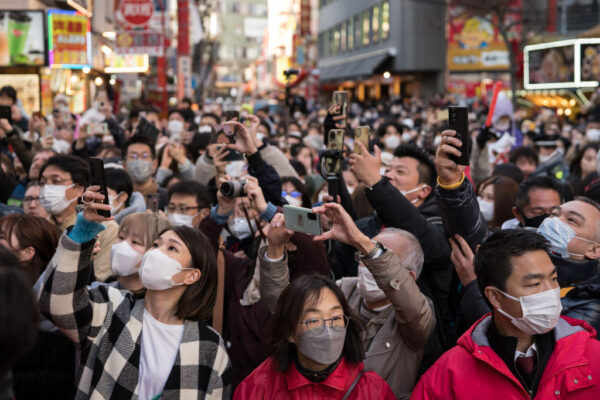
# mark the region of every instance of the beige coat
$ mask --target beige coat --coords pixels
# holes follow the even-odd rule
[[[424,347],[435,325],[435,318],[432,303],[419,289],[409,272],[391,250],[388,250],[379,257],[371,260],[364,260],[364,263],[373,275],[379,287],[383,289],[393,306],[381,312],[366,324],[365,345],[372,342],[366,350],[365,367],[376,372],[387,381],[396,396],[401,399],[408,398],[414,386]],[[266,246],[259,250],[261,298],[273,313],[279,295],[289,282],[289,274],[287,264],[287,254],[281,262],[267,262],[264,257]],[[338,282],[349,303],[357,312],[361,299],[358,289],[358,278],[344,278]]]

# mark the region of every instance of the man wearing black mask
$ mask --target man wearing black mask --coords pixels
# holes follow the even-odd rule
[[[562,188],[560,183],[551,177],[541,176],[529,178],[520,184],[515,205],[512,210],[512,212],[515,218],[507,221],[502,225],[502,229],[506,229],[520,227],[526,227],[535,228],[539,227],[543,220],[562,204]]]

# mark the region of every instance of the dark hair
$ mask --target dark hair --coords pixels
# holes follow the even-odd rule
[[[291,176],[281,177],[281,183],[282,187],[285,183],[291,183],[295,187],[297,191],[301,193],[302,204],[301,206],[305,208],[310,208],[312,204],[310,198],[309,192],[307,186],[301,182],[298,178]]]
[[[300,177],[307,175],[307,172],[305,167],[300,161],[296,160],[290,160],[289,162],[296,172]]]
[[[173,184],[168,190],[168,202],[170,202],[172,195],[176,194],[185,195],[195,196],[199,209],[211,207],[211,199],[212,199],[210,191],[208,187],[196,181],[192,180],[181,180]]]
[[[600,178],[597,178],[591,182],[586,188],[585,193],[585,197],[590,199],[596,202],[600,202]]]
[[[191,105],[192,103],[193,105],[193,100],[192,102],[191,98],[186,96],[187,97],[182,98],[181,103],[186,102]]]
[[[496,165],[493,171],[492,176],[500,176],[510,178],[519,184],[523,181],[524,177],[523,173],[515,164],[509,163],[502,164]]]
[[[588,143],[579,150],[571,162],[570,167],[570,171],[572,175],[580,177],[580,179],[583,179],[581,167],[581,161],[584,155],[589,149],[593,149],[598,152],[599,148],[598,143]]]
[[[172,109],[168,111],[168,116],[169,118],[172,114],[176,114],[175,113],[180,115],[184,121],[187,121],[185,116],[182,110],[178,109]]]
[[[105,168],[105,175],[107,187],[108,187],[114,190],[118,193],[125,192],[128,196],[124,206],[127,207],[130,205],[131,198],[133,190],[133,183],[128,173],[122,169],[118,168]]]
[[[208,322],[211,318],[216,298],[218,279],[215,253],[209,239],[197,229],[185,226],[170,227],[162,231],[159,236],[169,231],[173,231],[184,243],[191,255],[192,268],[198,268],[201,272],[201,276],[199,280],[193,284],[187,287],[179,301],[177,307],[176,316],[185,320]]]
[[[150,150],[153,160],[156,156],[155,148],[147,137],[137,134],[131,137],[124,142],[122,153],[123,159],[126,159],[128,150],[129,147],[134,144],[142,144],[148,146]]]
[[[530,161],[532,161],[537,166],[539,163],[539,157],[537,152],[534,148],[526,146],[522,146],[510,152],[509,161],[511,163],[516,164],[520,158],[525,158]]]
[[[114,154],[113,158],[114,157],[122,158],[122,149],[114,145],[103,145],[100,147],[99,154],[103,151],[110,152]],[[110,158],[105,156],[104,159],[108,158]]]
[[[302,143],[295,143],[290,146],[290,153],[293,158],[297,157],[304,148],[308,148],[307,146]]]
[[[437,176],[435,165],[432,156],[426,149],[410,144],[403,144],[394,149],[394,156],[399,158],[404,157],[410,157],[416,159],[419,163],[417,169],[420,182],[425,183],[432,187],[435,187]]]
[[[217,115],[213,113],[204,113],[203,115],[202,113],[201,119],[206,118],[204,117],[212,118],[216,120],[217,124],[220,124],[221,122],[221,118]]]
[[[48,159],[48,160],[40,170],[39,178],[41,178],[46,168],[52,165],[70,174],[73,182],[74,183],[83,187],[89,186],[90,176],[90,168],[88,163],[79,157],[71,155],[57,154]]]
[[[9,97],[12,101],[13,104],[16,104],[17,100],[17,93],[14,87],[10,86],[11,85],[7,85],[0,88],[0,97],[3,96]]]
[[[32,290],[32,286],[27,281],[19,267],[19,263],[14,254],[0,245],[0,305],[0,320],[3,326],[0,332],[0,376],[4,376],[11,367],[14,362],[34,344],[38,330],[39,315],[37,309],[37,303]]]
[[[10,214],[0,218],[0,230],[9,244],[14,233],[21,249],[32,246],[35,250],[35,255],[27,264],[21,263],[25,268],[25,272],[29,279],[32,286],[35,283],[54,255],[57,247],[60,234],[57,226],[43,218],[35,216],[23,214]]]
[[[260,119],[260,121],[259,125],[260,125],[264,126],[267,130],[267,133],[270,137],[271,133],[271,127],[264,119]]]
[[[376,134],[377,138],[382,138],[386,133],[388,127],[390,126],[394,126],[400,135],[401,134],[403,133],[403,127],[400,123],[393,121],[389,121],[384,123],[377,129]]]
[[[332,291],[342,306],[343,313],[350,318],[347,328],[343,352],[343,356],[347,362],[355,364],[360,362],[365,358],[361,336],[363,326],[355,312],[349,305],[341,289],[330,279],[317,274],[307,274],[299,277],[292,281],[283,291],[280,296],[268,326],[266,342],[270,349],[277,370],[284,372],[291,363],[295,346],[287,340],[294,335],[304,312],[305,305],[318,303],[325,288]]]
[[[526,253],[540,250],[548,253],[549,243],[541,234],[524,229],[505,229],[492,234],[479,248],[474,259],[474,269],[477,276],[478,285],[484,299],[488,302],[484,294],[484,289],[490,285],[504,291],[506,290],[506,282],[512,273],[513,267],[512,257],[517,257]]]
[[[530,200],[529,195],[530,191],[534,189],[548,189],[556,191],[559,195],[561,203],[562,203],[564,195],[562,185],[558,181],[551,177],[545,176],[535,176],[537,177],[532,177],[524,181],[519,185],[519,189],[515,203],[516,207],[521,210],[528,205]]]

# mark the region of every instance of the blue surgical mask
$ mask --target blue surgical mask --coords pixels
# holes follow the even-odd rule
[[[550,243],[550,250],[563,258],[569,258],[569,256],[585,257],[583,254],[570,253],[568,250],[568,244],[574,239],[578,239],[592,243],[596,243],[594,241],[576,236],[576,232],[558,217],[549,217],[544,220],[538,229],[537,232],[546,238]]]

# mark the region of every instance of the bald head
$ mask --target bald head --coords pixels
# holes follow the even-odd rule
[[[424,261],[424,255],[419,242],[414,235],[406,231],[396,228],[386,228],[373,238],[380,242],[394,253],[401,261],[404,267],[414,272],[417,278],[420,276]]]

